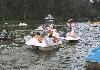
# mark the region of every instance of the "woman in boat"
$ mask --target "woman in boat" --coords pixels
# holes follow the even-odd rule
[[[40,42],[38,43],[41,43],[43,39],[39,32],[37,32],[34,37],[35,38]]]

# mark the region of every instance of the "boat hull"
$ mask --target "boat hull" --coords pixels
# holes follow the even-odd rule
[[[47,51],[51,51],[55,49],[57,49],[61,46],[59,45],[51,46],[47,47],[43,47],[30,45],[31,46],[25,45],[24,48],[30,48],[35,50],[39,50],[44,52]]]
[[[68,42],[79,42],[80,38],[81,37],[72,38],[74,37],[69,37],[65,38],[61,37],[61,39],[66,40]]]

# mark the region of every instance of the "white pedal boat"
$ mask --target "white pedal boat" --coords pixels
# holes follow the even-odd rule
[[[77,32],[76,34],[74,30],[76,29],[73,27],[71,32],[69,32],[66,34],[66,38],[62,38],[70,42],[76,42],[80,40],[80,38],[77,34]]]
[[[80,40],[81,38],[77,36],[78,37],[73,37],[69,36],[65,38],[64,37],[60,37],[60,39],[65,40],[69,42],[76,42]]]
[[[35,29],[34,32],[44,32],[44,30],[40,29]]]
[[[76,41],[81,39],[79,38],[81,37],[75,37],[75,38],[70,36],[64,39],[71,41],[70,40]]]
[[[19,26],[27,26],[27,24],[25,23],[20,23]]]
[[[44,31],[44,29],[35,29],[35,31]]]
[[[58,43],[54,43],[47,45],[43,39],[42,43],[39,43],[36,38],[32,38],[24,44],[28,45],[27,46],[27,49],[29,45],[30,46],[40,48],[38,49],[42,51],[53,50],[51,49],[57,48],[58,44],[59,45],[63,43],[60,41]],[[57,47],[55,47],[55,46],[56,46]]]
[[[89,25],[92,27],[97,27],[98,26],[95,22],[94,24]]]

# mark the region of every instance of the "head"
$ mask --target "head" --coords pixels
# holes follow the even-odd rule
[[[68,22],[68,23],[72,23],[73,21],[73,19],[69,19]]]
[[[40,35],[39,31],[38,33],[37,31],[36,35]]]

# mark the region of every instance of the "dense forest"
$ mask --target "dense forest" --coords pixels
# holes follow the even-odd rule
[[[94,20],[95,19],[99,19],[100,17],[100,1],[98,0],[91,0],[94,2],[90,2],[90,0],[0,0],[0,21],[7,21],[5,20],[13,21],[11,20],[16,21],[27,21],[42,20],[50,13],[54,16],[52,17],[62,20],[64,20],[71,17],[77,19],[81,20],[82,19],[88,19],[86,18]]]

